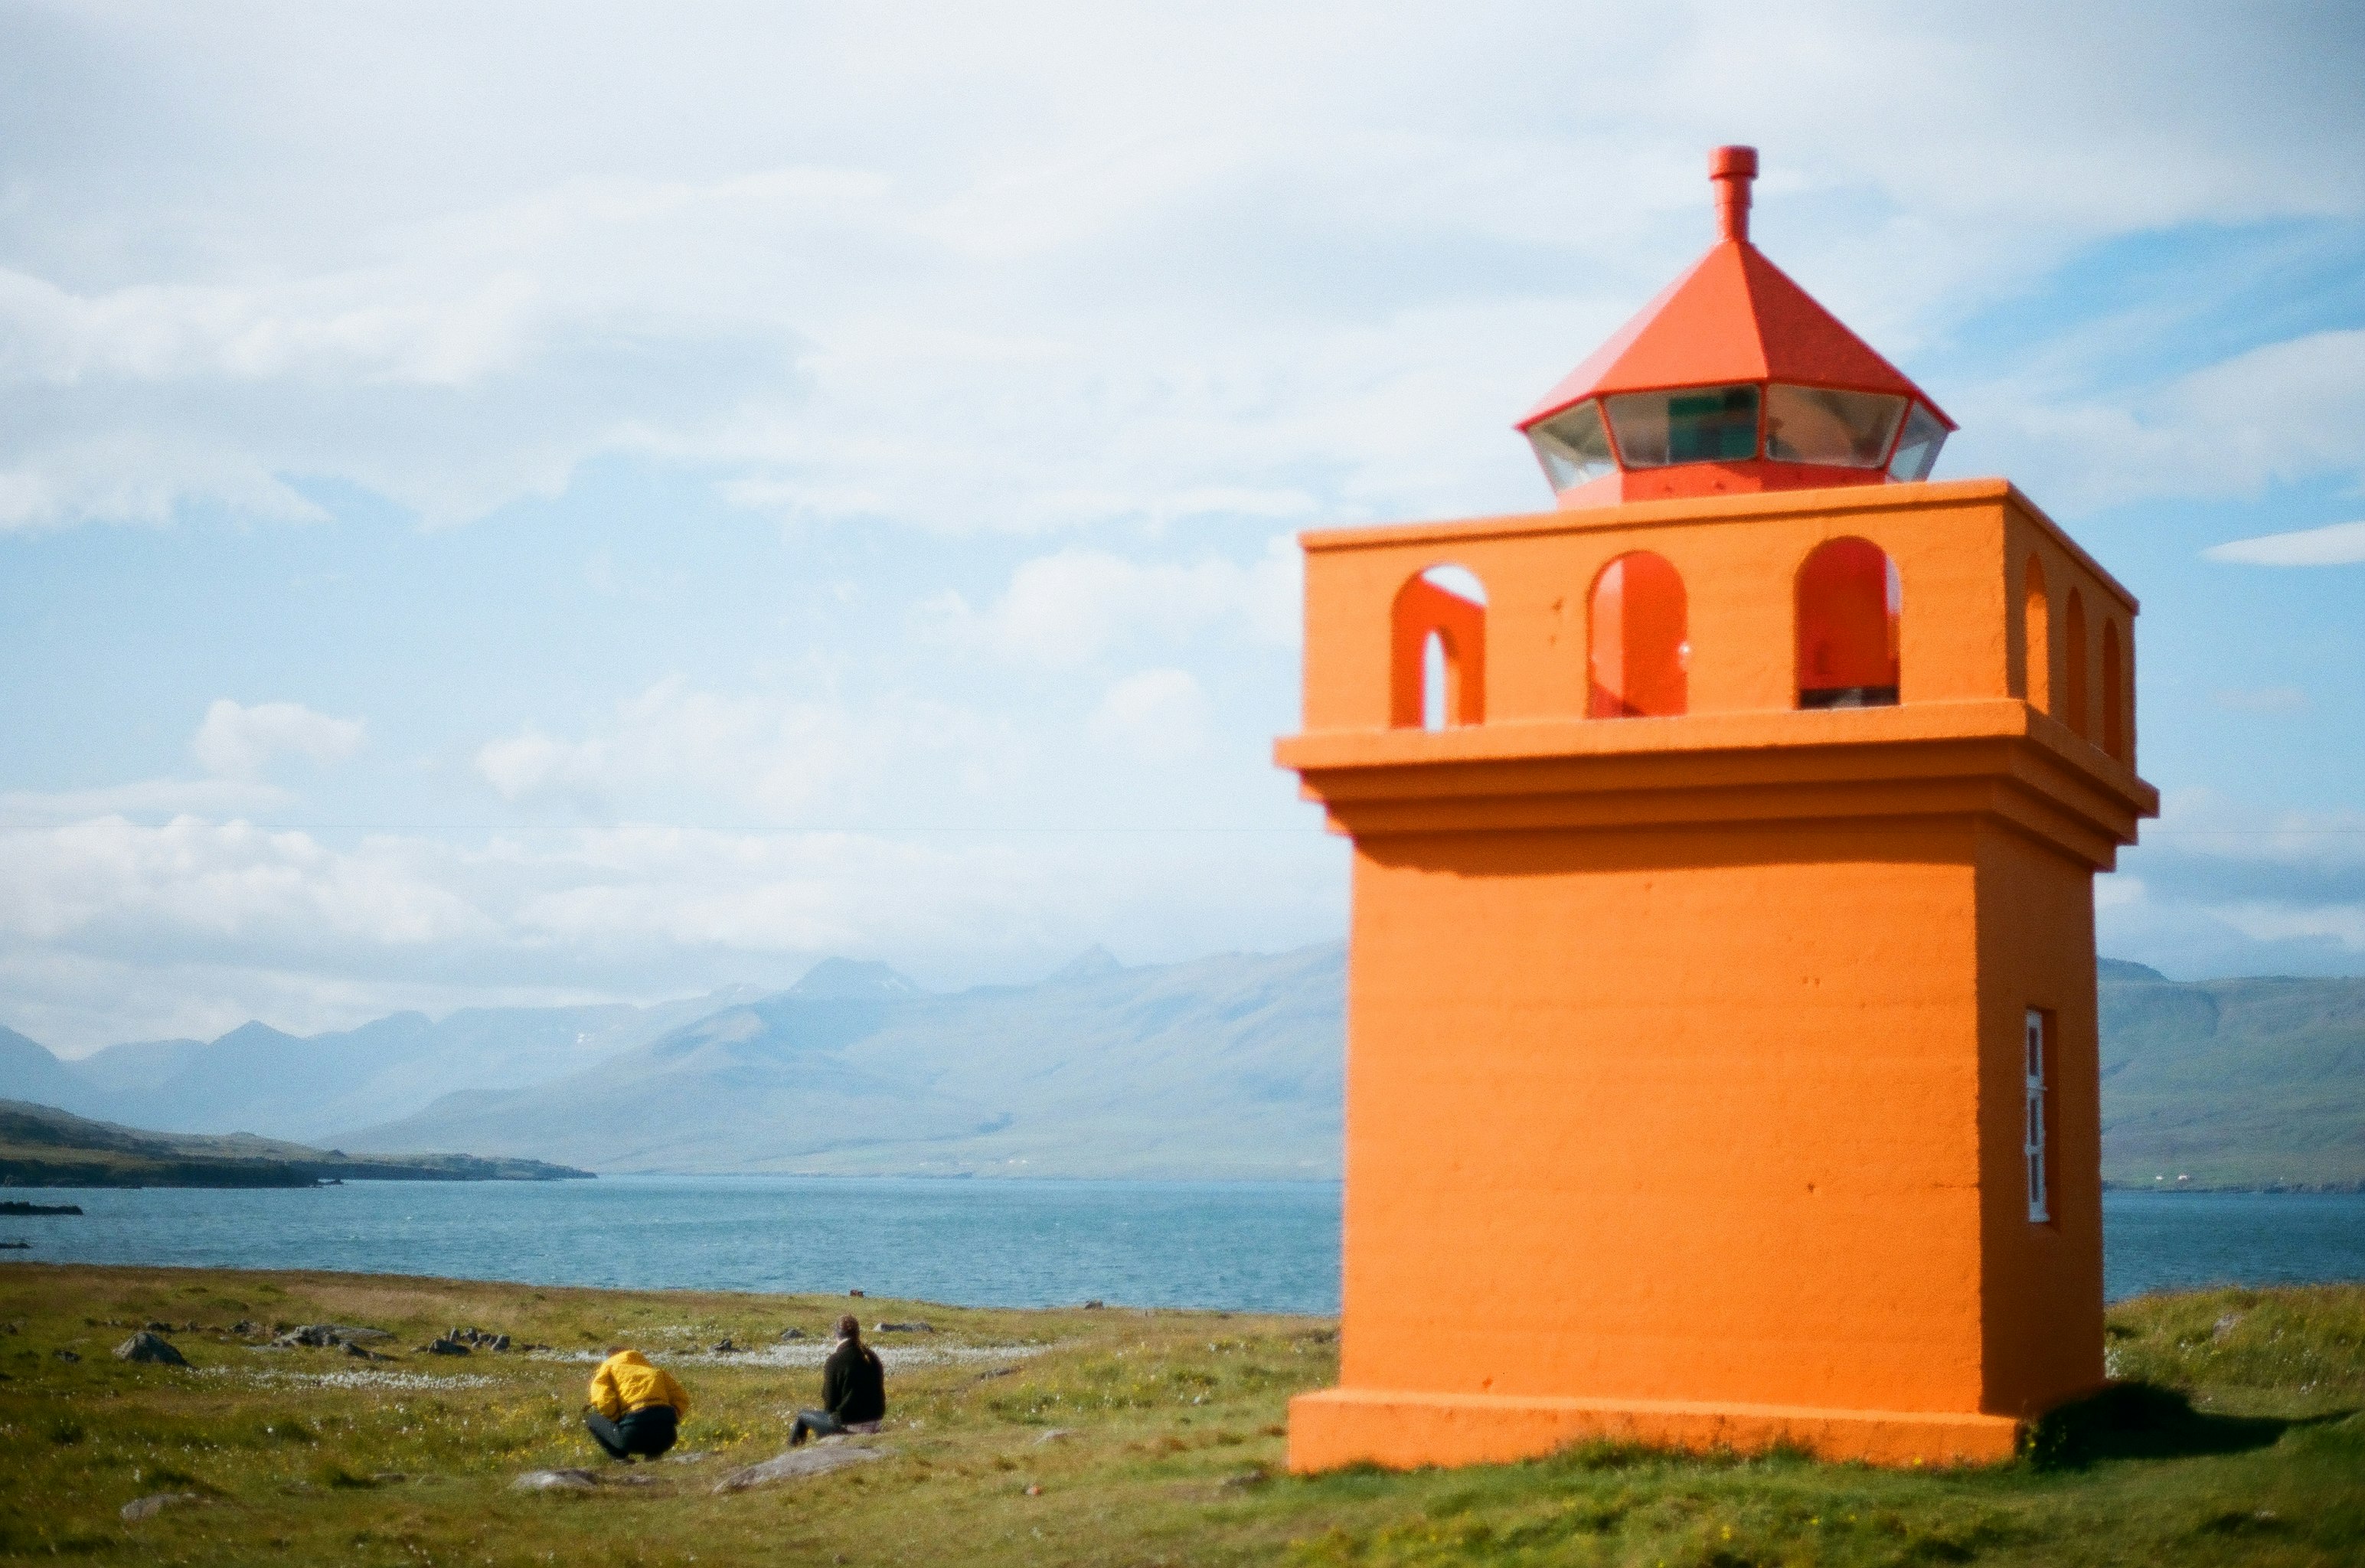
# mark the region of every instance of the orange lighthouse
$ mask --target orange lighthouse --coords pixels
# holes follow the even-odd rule
[[[2007,481],[1928,481],[1952,423],[1933,400],[1765,259],[1746,234],[1754,150],[1721,148],[1710,162],[1723,230],[1718,244],[1521,421],[1561,503],[1551,512],[1308,533],[1303,723],[1276,751],[1352,846],[1340,1384],[1292,1404],[1292,1467],[1507,1461],[1593,1436],[1748,1450],[1780,1442],[1887,1462],[2004,1457],[2031,1417],[2103,1381],[2093,882],[2158,801],[2135,771],[2134,598]]]

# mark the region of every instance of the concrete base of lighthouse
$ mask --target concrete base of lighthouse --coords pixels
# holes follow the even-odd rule
[[[1572,1445],[1602,1440],[1707,1451],[1756,1452],[1777,1447],[1795,1448],[1828,1460],[1856,1460],[1885,1465],[1990,1463],[2012,1458],[2025,1424],[2010,1417],[1971,1414],[1829,1409],[1801,1406],[1432,1394],[1336,1388],[1295,1397],[1290,1405],[1288,1462],[1293,1473],[1312,1473],[1365,1462],[1393,1469],[1507,1462],[1546,1455]]]

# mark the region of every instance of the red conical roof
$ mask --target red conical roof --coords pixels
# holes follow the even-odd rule
[[[1747,238],[1747,180],[1754,174],[1754,156],[1717,172],[1725,236],[1517,422],[1521,430],[1594,396],[1634,391],[1767,380],[1913,397],[1929,405],[1951,431],[1955,425],[1919,387],[1829,312],[1755,248]]]

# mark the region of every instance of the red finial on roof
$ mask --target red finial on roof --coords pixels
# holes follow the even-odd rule
[[[1749,211],[1752,201],[1751,185],[1758,173],[1757,151],[1752,146],[1725,146],[1715,149],[1709,156],[1709,176],[1715,186],[1721,239],[1747,242],[1749,236]]]

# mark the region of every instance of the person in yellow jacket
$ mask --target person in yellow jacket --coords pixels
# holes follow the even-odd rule
[[[679,1421],[687,1417],[690,1405],[688,1394],[669,1373],[651,1364],[637,1350],[614,1347],[590,1380],[586,1428],[610,1456],[631,1462],[636,1456],[656,1458],[675,1445]]]

